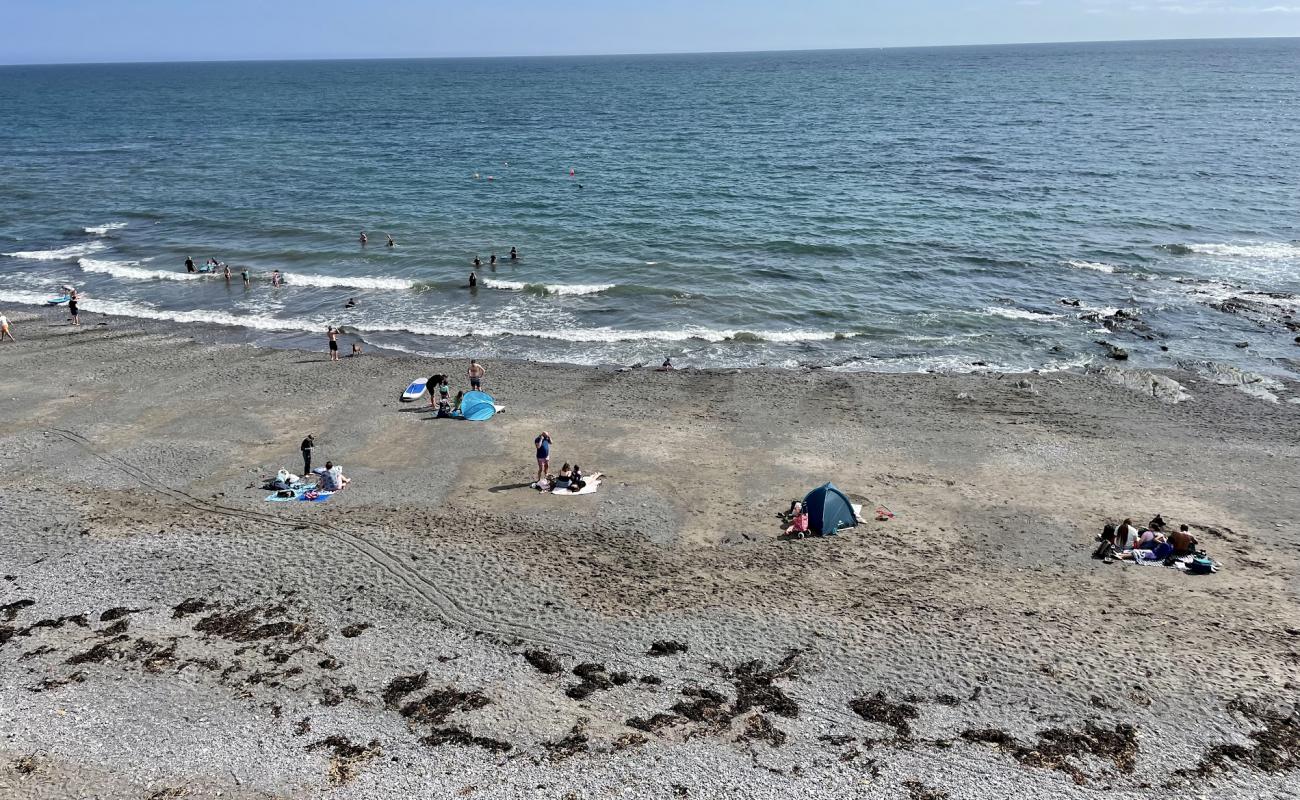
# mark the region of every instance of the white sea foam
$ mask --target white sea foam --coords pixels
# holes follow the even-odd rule
[[[339,276],[330,276],[301,273],[281,272],[284,282],[287,286],[310,286],[322,288],[349,288],[394,291],[403,291],[415,288],[417,281],[402,278],[361,276],[357,277]]]
[[[987,315],[1000,317],[1008,319],[1019,320],[1045,321],[1058,320],[1060,316],[1050,313],[1033,311],[1025,309],[996,307],[987,307],[981,312]]]
[[[109,232],[127,227],[128,223],[124,222],[112,222],[101,225],[82,228],[86,234],[101,236],[107,235]]]
[[[78,264],[82,271],[105,274],[122,279],[147,281],[152,280],[165,280],[184,281],[212,277],[211,274],[192,273],[177,271],[153,270],[141,268],[138,262],[117,262],[99,259],[79,258]]]
[[[677,342],[695,340],[712,342],[741,341],[799,342],[829,340],[850,335],[831,332],[794,330],[749,332],[691,328],[672,330],[623,330],[608,328],[529,329],[486,325],[411,325],[396,323],[363,323],[346,326],[360,333],[404,333],[445,337],[491,337],[508,336],[597,343],[649,341]],[[315,331],[332,322],[325,319],[282,318],[260,314],[239,315],[217,310],[169,310],[141,303],[87,298],[81,305],[85,311],[171,322],[236,326],[268,331]],[[0,301],[40,305],[50,299],[48,295],[19,291],[0,292]]]
[[[1222,243],[1190,244],[1185,247],[1195,253],[1210,255],[1226,258],[1247,258],[1273,261],[1286,260],[1300,260],[1300,243],[1276,242],[1244,242],[1242,243]]]
[[[615,284],[533,284],[515,281],[507,281],[485,278],[482,282],[485,287],[493,289],[511,291],[533,291],[553,295],[587,295],[600,293],[615,288]]]
[[[1093,262],[1082,260],[1069,260],[1064,263],[1073,268],[1089,270],[1111,274],[1116,271],[1116,266],[1098,262]]]
[[[106,244],[100,241],[92,241],[49,250],[11,252],[2,254],[10,257],[38,261],[68,260],[99,252],[107,248]]]

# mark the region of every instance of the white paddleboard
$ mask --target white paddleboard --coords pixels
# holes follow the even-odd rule
[[[401,397],[401,402],[411,402],[419,400],[426,393],[427,378],[421,378],[415,380],[406,388]]]

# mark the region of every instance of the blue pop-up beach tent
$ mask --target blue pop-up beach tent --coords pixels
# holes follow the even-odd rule
[[[480,391],[472,391],[467,393],[462,397],[460,410],[464,419],[472,421],[486,421],[496,414],[496,408],[493,398],[489,395]]]
[[[808,493],[803,500],[803,506],[809,517],[809,530],[825,535],[832,535],[840,528],[855,527],[858,523],[852,504],[846,495],[829,482]]]

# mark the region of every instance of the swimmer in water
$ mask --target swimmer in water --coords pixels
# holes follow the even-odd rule
[[[359,237],[359,243],[364,246],[368,243],[368,238],[365,232],[361,230]]]
[[[478,281],[477,276],[473,271],[469,275],[469,288],[472,290],[477,288],[477,283]]]
[[[272,272],[272,277],[271,281],[273,287],[280,287],[282,279],[280,273],[277,269]]]
[[[510,250],[509,258],[512,262],[518,260],[518,256],[516,248],[512,246]]]
[[[241,269],[241,275],[244,286],[249,286],[250,282],[250,277],[246,267]]]
[[[350,298],[345,305],[345,308],[352,308],[356,306],[356,302],[354,298]]]
[[[192,257],[188,256],[185,260],[185,265],[188,273],[192,273],[196,272],[196,271]]]
[[[473,260],[473,265],[475,269],[481,267],[482,263],[478,256],[476,255]]]
[[[222,265],[223,267],[224,279],[228,284],[231,279],[231,274],[230,270],[229,265]]]
[[[393,238],[390,234],[386,234],[387,239],[386,246],[389,247],[395,247],[395,242]]]
[[[491,267],[495,268],[498,259],[495,253],[490,254],[490,263],[489,261]]]

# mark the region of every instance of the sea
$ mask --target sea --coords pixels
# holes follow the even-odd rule
[[[12,66],[0,70],[0,309],[42,303],[75,285],[83,312],[172,321],[223,339],[277,347],[324,347],[328,325],[367,348],[449,357],[506,358],[589,364],[804,368],[888,372],[1058,370],[1111,362],[1105,342],[1127,351],[1130,366],[1174,367],[1215,362],[1278,377],[1300,373],[1295,311],[1300,301],[1300,39],[1258,39],[647,56]],[[234,278],[186,273],[185,257],[231,264]]]

